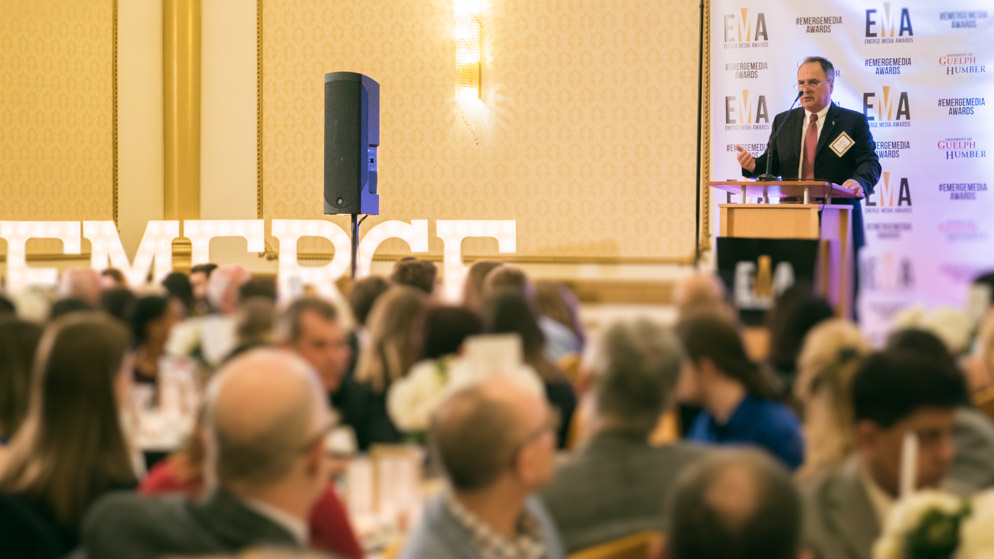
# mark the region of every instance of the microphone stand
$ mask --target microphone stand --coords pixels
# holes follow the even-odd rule
[[[770,138],[766,152],[766,172],[756,177],[756,181],[776,181],[780,178],[771,174],[772,156],[772,149],[774,141],[786,123],[789,118],[789,114],[793,109],[803,92],[799,91],[793,102],[784,119],[774,133]]]

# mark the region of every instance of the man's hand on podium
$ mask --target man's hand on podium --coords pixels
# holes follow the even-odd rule
[[[750,173],[755,171],[755,160],[751,153],[743,148],[739,145],[735,146],[738,151],[737,158],[738,162],[742,168],[750,172]]]
[[[863,195],[863,191],[862,187],[859,182],[852,179],[848,179],[841,185],[842,187],[852,191],[859,197]]]

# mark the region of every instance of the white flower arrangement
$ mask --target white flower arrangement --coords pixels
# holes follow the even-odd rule
[[[485,377],[496,374],[504,375],[520,383],[537,394],[544,396],[544,387],[536,372],[530,366],[522,364],[515,370],[504,372],[484,370],[462,358],[450,356],[434,361],[424,361],[417,363],[405,377],[391,384],[387,397],[387,412],[398,429],[409,434],[423,434],[429,430],[434,413],[450,394]]]
[[[994,496],[994,490],[988,490],[968,500],[940,491],[925,491],[917,493],[899,502],[889,516],[883,533],[875,543],[872,552],[872,559],[911,559],[945,557],[951,559],[994,559]]]

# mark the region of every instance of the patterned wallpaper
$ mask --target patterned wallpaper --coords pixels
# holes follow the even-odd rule
[[[381,83],[381,140],[379,170],[382,216],[371,218],[363,229],[383,219],[518,219],[518,256],[539,261],[629,261],[685,259],[694,253],[695,202],[698,2],[645,0],[490,0],[483,21],[482,109],[456,103],[452,0],[262,0],[262,163],[263,215],[269,218],[318,218],[322,216],[323,74],[344,69],[367,74]],[[470,257],[496,253],[496,242],[466,240],[463,251]],[[404,243],[385,244],[378,254],[407,252]],[[432,253],[441,254],[440,240],[432,239]],[[302,252],[324,246],[300,243]],[[333,218],[343,226],[348,218]]]
[[[113,215],[113,68],[114,0],[0,0],[0,87],[0,220],[62,220],[111,219]],[[45,249],[59,251],[59,242],[33,241],[45,245]]]

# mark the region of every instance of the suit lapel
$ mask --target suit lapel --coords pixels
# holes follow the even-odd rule
[[[787,120],[778,140],[781,166],[780,171],[781,176],[785,178],[798,178],[797,171],[800,161],[801,128],[803,123],[804,108],[796,108],[787,115]]]
[[[818,156],[829,142],[835,139],[833,136],[837,121],[841,113],[840,109],[833,103],[826,114],[826,121],[823,126],[816,149],[816,162]]]
[[[861,559],[869,559],[872,546],[880,532],[880,526],[871,502],[860,480],[858,460],[850,459],[840,470],[835,482],[827,488],[826,501],[827,509],[826,520],[833,525],[834,531],[847,549],[849,557]]]

